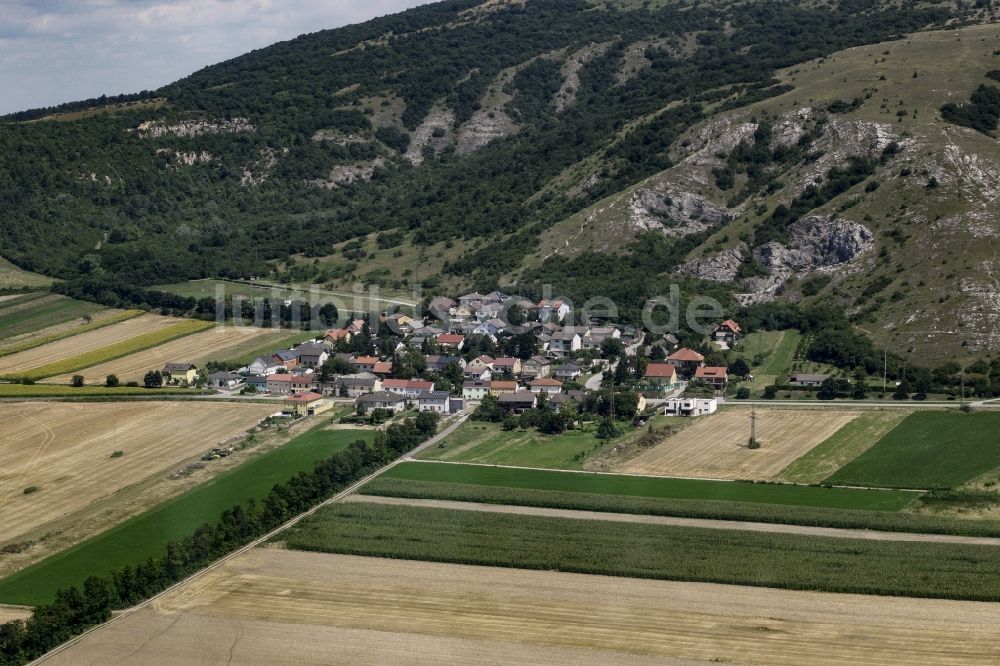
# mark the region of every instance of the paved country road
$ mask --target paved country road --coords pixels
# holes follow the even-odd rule
[[[342,498],[344,502],[368,503],[491,512],[534,516],[635,523],[698,528],[734,530],[882,541],[926,542],[1000,547],[1000,538],[881,531],[753,522],[603,512],[442,500],[401,498],[360,495],[352,495]]]

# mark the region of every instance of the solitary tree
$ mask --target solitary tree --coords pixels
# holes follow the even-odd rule
[[[107,375],[105,385],[108,387],[115,387],[119,386],[120,382],[118,377],[114,374]]]
[[[84,386],[84,377],[81,375],[73,375],[71,382],[73,387],[79,388]]]

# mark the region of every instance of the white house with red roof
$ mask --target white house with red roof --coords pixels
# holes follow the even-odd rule
[[[720,367],[705,366],[697,368],[694,377],[697,380],[703,381],[709,384],[718,391],[724,391],[728,383],[728,371],[726,367]]]
[[[727,319],[717,326],[713,332],[713,339],[718,343],[722,343],[731,348],[737,342],[741,330],[738,323],[731,319]]]
[[[679,375],[676,366],[670,363],[650,363],[647,365],[644,377],[646,383],[652,390],[665,391],[671,390],[676,387],[679,381]]]
[[[689,348],[681,348],[669,355],[666,360],[669,363],[676,366],[682,375],[689,377],[700,367],[704,366],[704,356],[698,352]]]

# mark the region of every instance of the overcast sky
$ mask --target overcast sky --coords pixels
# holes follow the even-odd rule
[[[111,94],[158,88],[205,66],[302,34],[355,23],[425,3],[429,0],[0,0],[0,114]]]

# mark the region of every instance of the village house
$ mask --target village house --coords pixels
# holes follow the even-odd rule
[[[475,311],[475,317],[477,322],[481,323],[491,319],[497,319],[503,312],[503,306],[498,303],[490,303],[488,304],[484,304]]]
[[[711,414],[717,411],[718,401],[716,398],[669,398],[661,404],[662,413],[668,416],[682,416],[687,417]]]
[[[508,328],[508,324],[500,318],[491,318],[477,325],[473,330],[473,333],[495,337],[503,333]]]
[[[382,390],[382,384],[379,378],[369,373],[356,373],[358,374],[343,375],[336,378],[333,385],[328,392],[340,397],[346,391],[346,397],[355,398],[366,393],[375,392]]]
[[[284,401],[283,413],[298,416],[306,416],[318,414],[328,410],[334,406],[332,402],[324,398],[322,394],[314,392],[305,392],[291,395]]]
[[[287,373],[283,374],[275,374],[267,376],[266,381],[266,386],[267,392],[273,395],[289,395],[298,392],[309,391],[313,389],[314,383],[312,376],[300,376]]]
[[[375,370],[375,365],[379,362],[379,358],[372,356],[360,356],[352,360],[352,363],[358,372],[364,372],[371,373]]]
[[[447,333],[436,336],[435,342],[441,350],[461,350],[464,345],[465,336],[460,334],[451,334]]]
[[[393,413],[397,413],[405,410],[406,406],[406,401],[405,397],[397,393],[385,391],[380,391],[357,396],[356,405],[363,405],[366,413],[369,413],[376,409],[382,409]]]
[[[728,371],[726,367],[698,367],[695,373],[695,379],[706,382],[710,385],[717,391],[725,391],[728,384]]]
[[[216,372],[208,375],[208,387],[227,390],[233,390],[241,386],[244,382],[243,376],[239,374],[231,372]]]
[[[164,384],[169,383],[181,383],[194,384],[197,378],[197,368],[194,364],[188,363],[166,363],[161,372]]]
[[[572,390],[552,395],[547,397],[546,405],[550,410],[558,412],[564,404],[569,403],[582,404],[586,395],[584,391],[580,390]]]
[[[392,361],[378,361],[373,366],[372,373],[382,377],[389,375],[393,369],[393,365]]]
[[[452,363],[456,363],[460,368],[464,369],[467,364],[464,358],[458,356],[448,355],[426,355],[425,360],[428,371],[439,372],[443,371]]]
[[[298,366],[299,360],[299,352],[295,350],[277,350],[274,355],[274,361],[279,365],[289,370],[291,370]]]
[[[353,336],[362,333],[365,327],[365,323],[363,319],[354,319],[345,329]]]
[[[294,349],[299,353],[298,360],[298,364],[303,367],[314,368],[320,367],[329,357],[329,350],[322,344],[315,342],[305,342]]]
[[[493,371],[495,359],[488,355],[482,355],[467,363],[465,370],[488,370]]]
[[[271,357],[259,357],[247,366],[247,370],[248,374],[265,376],[276,372],[279,367],[283,367]]]
[[[440,320],[445,320],[450,316],[451,312],[457,305],[456,301],[447,297],[438,296],[434,298],[429,302],[428,309],[431,315]]]
[[[601,344],[607,339],[621,339],[621,331],[615,327],[607,326],[601,327],[593,327],[582,336],[581,343],[583,349],[599,349]]]
[[[510,357],[502,357],[494,359],[493,366],[494,376],[500,375],[509,376],[515,376],[520,374],[522,369],[522,364],[520,358]]]
[[[483,304],[485,296],[477,292],[473,292],[465,295],[459,296],[458,301],[459,305],[471,305],[477,307],[477,308]]]
[[[467,380],[478,380],[487,381],[491,379],[492,373],[489,368],[479,368],[471,367],[471,365],[467,365],[465,369],[463,369],[463,377]]]
[[[564,320],[571,310],[569,305],[564,299],[543,299],[537,304],[538,312],[538,319],[543,322],[555,320],[560,322]]]
[[[414,399],[422,392],[433,390],[433,383],[429,381],[416,379],[387,379],[382,382],[382,388],[387,391],[403,396],[407,398]]]
[[[467,322],[475,318],[476,310],[477,306],[469,304],[463,303],[452,309],[448,320],[450,324],[459,324]]]
[[[683,377],[692,377],[697,368],[704,366],[704,356],[701,354],[689,348],[682,348],[670,354],[667,358],[667,362],[676,366]]]
[[[251,389],[259,393],[263,393],[267,392],[267,377],[263,375],[248,375],[245,380],[245,385],[247,389]]]
[[[529,391],[518,391],[514,393],[507,393],[501,394],[498,398],[498,402],[501,408],[508,411],[519,413],[529,409],[534,409],[536,402],[536,395]]]
[[[417,406],[419,411],[424,412],[435,412],[446,415],[450,413],[450,394],[446,391],[425,391],[417,396]]]
[[[740,333],[740,328],[739,324],[731,319],[727,319],[717,326],[713,332],[713,337],[716,342],[724,344],[731,349],[736,343]]]
[[[496,397],[505,394],[512,394],[518,392],[518,385],[516,381],[492,380],[490,383],[490,394]]]
[[[562,389],[562,383],[554,379],[546,377],[535,379],[529,383],[529,388],[532,393],[545,393],[550,395],[560,393]]]
[[[477,381],[467,381],[463,383],[462,394],[463,398],[467,400],[482,400],[483,397],[490,394],[491,386],[491,382],[487,381]]]
[[[346,329],[331,329],[326,332],[324,340],[334,344],[342,340],[349,342],[352,336],[352,333]]]
[[[548,347],[549,351],[562,355],[566,355],[581,349],[581,337],[579,333],[568,328],[552,334]]]
[[[581,376],[582,372],[582,368],[574,363],[565,363],[565,364],[554,366],[551,374],[555,379],[563,381],[570,381],[575,380]]]
[[[820,374],[798,373],[790,376],[789,383],[793,386],[818,388],[831,376],[828,374]]]
[[[676,388],[679,378],[676,365],[668,363],[657,363],[653,362],[648,364],[644,376],[644,380],[650,390],[654,391],[665,392]]]
[[[550,374],[552,363],[550,360],[540,356],[534,356],[522,363],[522,376],[528,379],[548,377]]]

